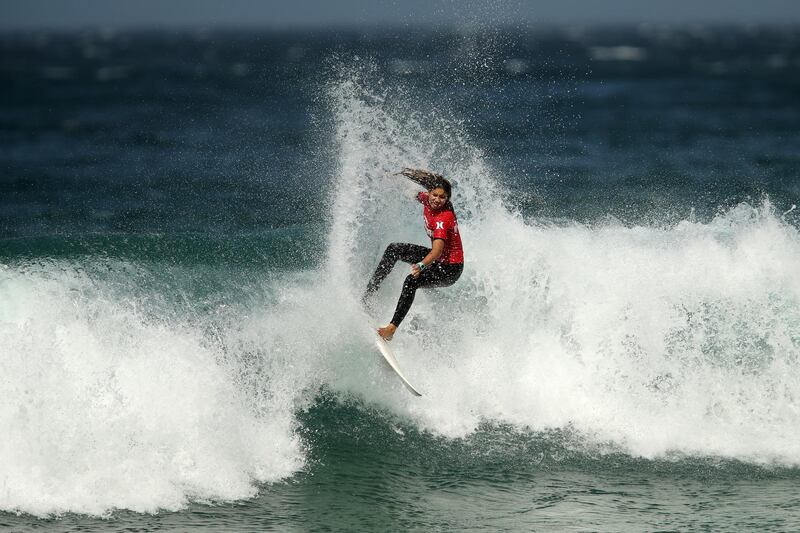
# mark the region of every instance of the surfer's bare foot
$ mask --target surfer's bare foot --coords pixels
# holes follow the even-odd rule
[[[393,338],[393,336],[397,329],[395,325],[390,323],[386,326],[378,328],[377,332],[384,340],[389,341]]]

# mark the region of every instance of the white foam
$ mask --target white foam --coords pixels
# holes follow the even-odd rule
[[[440,345],[456,356],[455,365],[467,371],[457,376],[436,358],[420,359],[431,402],[414,413],[429,428],[455,436],[471,430],[479,419],[506,422],[524,428],[574,427],[600,441],[610,441],[634,454],[652,457],[674,452],[735,457],[761,462],[776,461],[796,464],[800,456],[796,400],[800,391],[797,369],[800,288],[794,266],[800,258],[800,241],[795,230],[781,223],[769,210],[742,206],[708,224],[686,223],[670,229],[571,226],[562,228],[530,227],[505,221],[487,232],[475,231],[470,250],[481,259],[472,263],[471,281],[479,287],[477,295],[487,301],[479,317],[461,315],[457,309],[443,310],[431,300],[418,309],[428,320],[457,322]],[[423,348],[408,338],[403,353],[416,354]],[[496,253],[498,241],[509,254],[503,257]],[[514,234],[514,239],[499,240],[501,234]]]
[[[230,500],[255,495],[257,482],[277,480],[295,471],[303,462],[300,446],[293,432],[293,410],[266,405],[258,414],[224,365],[225,354],[205,341],[205,335],[170,315],[155,317],[138,314],[134,303],[61,262],[34,268],[10,268],[0,272],[0,376],[0,427],[4,428],[0,446],[0,509],[43,515],[68,511],[101,515],[116,507],[145,512],[183,507],[189,499]]]
[[[415,420],[424,428],[451,437],[467,435],[483,421],[510,423],[521,429],[574,428],[598,442],[608,442],[631,453],[651,458],[674,452],[793,464],[800,463],[800,373],[797,365],[800,348],[800,235],[777,216],[768,202],[761,206],[741,205],[707,223],[687,221],[672,227],[627,227],[613,221],[595,227],[578,224],[555,226],[524,220],[502,203],[503,194],[478,151],[464,148],[463,138],[431,121],[417,121],[404,107],[359,92],[358,83],[347,83],[335,92],[342,166],[339,170],[330,253],[330,269],[358,295],[383,246],[393,239],[424,243],[417,206],[404,199],[388,174],[406,165],[432,168],[457,181],[454,194],[467,260],[464,277],[452,288],[421,294],[393,344],[410,379],[426,394],[422,400],[409,401],[400,387],[378,390],[360,386],[357,393]],[[377,307],[390,317],[404,271],[388,279]],[[365,268],[354,268],[363,257],[372,259]]]

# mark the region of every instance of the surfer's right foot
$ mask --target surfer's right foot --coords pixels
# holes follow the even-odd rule
[[[377,329],[377,333],[385,340],[388,341],[392,340],[393,336],[397,329],[395,325],[390,323],[386,326]]]

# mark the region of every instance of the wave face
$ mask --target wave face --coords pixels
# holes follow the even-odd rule
[[[441,113],[422,114],[396,94],[347,71],[328,87],[336,157],[323,262],[317,269],[228,271],[218,265],[178,268],[169,261],[115,261],[99,258],[10,261],[0,272],[0,428],[0,464],[4,465],[0,509],[43,515],[73,512],[103,515],[119,508],[143,512],[181,508],[191,501],[235,500],[254,496],[260,483],[280,481],[309,466],[298,418],[323,390],[341,398],[355,398],[447,440],[467,437],[486,424],[509,426],[525,436],[562,428],[579,437],[574,445],[643,457],[710,456],[792,466],[800,463],[799,363],[800,345],[800,234],[775,213],[769,202],[741,204],[707,221],[686,220],[667,226],[628,226],[612,219],[597,224],[558,223],[522,217],[481,151],[471,146],[461,126]],[[425,396],[413,399],[381,364],[371,345],[372,320],[357,302],[384,246],[392,241],[425,242],[418,205],[407,197],[408,184],[392,174],[404,166],[433,168],[451,178],[467,262],[463,277],[453,288],[420,293],[394,344],[403,368]],[[378,321],[390,318],[405,269],[398,267],[381,288],[375,306]]]

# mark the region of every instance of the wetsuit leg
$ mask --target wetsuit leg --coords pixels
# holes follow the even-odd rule
[[[377,291],[383,281],[388,275],[397,261],[400,260],[410,264],[420,262],[430,252],[430,248],[418,245],[407,243],[391,243],[386,249],[372,277],[361,300],[366,302],[370,295]]]
[[[463,264],[443,264],[435,263],[426,269],[417,277],[410,275],[406,277],[391,323],[398,327],[405,317],[414,300],[415,295],[417,288],[430,288],[450,286],[458,280],[463,270]]]

